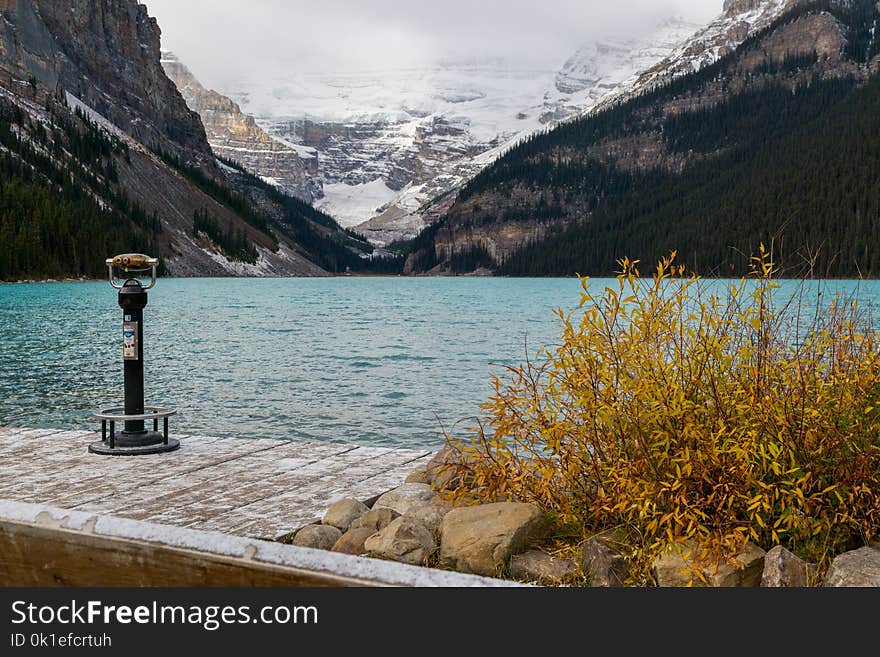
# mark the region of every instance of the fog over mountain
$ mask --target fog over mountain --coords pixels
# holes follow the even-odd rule
[[[377,246],[416,236],[435,214],[421,211],[425,204],[462,184],[519,139],[585,111],[659,61],[721,11],[721,0],[622,0],[616,3],[566,0],[529,1],[425,2],[329,0],[322,3],[224,0],[208,3],[147,0],[163,31],[162,48],[174,53],[200,83],[225,95],[266,132],[302,158],[312,202],[345,226],[357,227]],[[277,167],[255,152],[263,147],[238,141],[231,152],[225,137],[216,136],[212,144],[237,161],[247,160],[252,171],[277,184]],[[226,134],[228,125],[217,125],[217,113],[192,99],[211,133]]]
[[[220,88],[247,75],[275,74],[294,68],[300,72],[343,71],[418,67],[446,61],[499,59],[531,64],[539,68],[559,66],[581,44],[597,38],[636,37],[655,26],[658,19],[675,15],[696,23],[704,23],[720,12],[723,0],[620,0],[611,4],[602,0],[546,0],[538,4],[530,0],[448,0],[444,3],[422,0],[327,0],[317,3],[300,0],[187,0],[145,0],[151,14],[157,18],[162,29],[163,48],[174,50],[206,85]]]

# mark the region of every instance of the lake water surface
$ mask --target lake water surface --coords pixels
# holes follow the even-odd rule
[[[557,308],[574,309],[581,300],[578,280],[574,279],[415,278],[338,278],[316,279],[162,279],[150,293],[145,320],[146,403],[175,405],[181,412],[171,425],[176,432],[209,435],[326,440],[404,447],[436,447],[441,427],[466,427],[491,392],[490,375],[558,341],[559,328],[552,311]],[[88,415],[97,408],[122,404],[121,315],[114,290],[106,283],[0,285],[0,425],[63,428],[97,428]],[[850,292],[857,288],[862,301],[880,299],[878,283],[833,282],[827,287]],[[605,282],[593,281],[599,291]]]
[[[491,363],[517,363],[540,346],[554,342],[558,332],[551,310],[558,307],[574,308],[579,302],[578,280],[525,280],[454,278],[351,278],[311,279],[162,279],[151,292],[145,314],[146,403],[175,405],[181,412],[171,425],[177,432],[227,436],[315,439],[395,446],[436,446],[441,429],[474,414],[490,392]],[[88,415],[99,407],[122,404],[121,315],[114,292],[107,283],[0,284],[0,425],[63,428],[97,428]]]

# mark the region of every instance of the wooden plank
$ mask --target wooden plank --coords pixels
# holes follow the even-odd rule
[[[54,434],[58,434],[64,431],[61,429],[26,429],[14,429],[5,439],[14,437],[17,440],[28,440],[32,438],[45,438]]]
[[[124,504],[127,495],[165,482],[165,494],[180,488],[178,481],[182,482],[203,470],[207,471],[202,475],[206,479],[217,476],[211,469],[228,462],[232,462],[246,455],[251,455],[285,446],[284,441],[258,441],[242,440],[243,445],[226,438],[207,444],[194,439],[182,445],[179,451],[144,458],[138,457],[111,457],[88,455],[89,462],[94,469],[90,476],[81,478],[74,484],[55,489],[57,495],[39,501],[64,507],[79,508],[99,511]],[[161,491],[155,491],[152,495],[159,495]]]
[[[34,430],[29,428],[23,427],[0,427],[0,441],[10,438],[18,434],[22,433],[26,431],[32,431]]]
[[[331,500],[344,496],[348,496],[365,501],[371,499],[376,496],[377,492],[385,492],[398,486],[414,471],[420,467],[427,466],[433,457],[433,453],[429,453],[414,460],[405,462],[392,468],[378,473],[348,488],[339,488],[332,491],[329,496]]]
[[[300,470],[280,479],[285,484],[286,492],[266,497],[223,514],[214,515],[205,521],[188,525],[200,529],[208,529],[261,538],[276,538],[290,533],[318,519],[332,502],[343,497],[351,497],[365,501],[389,490],[400,484],[421,459],[426,458],[430,454],[408,450],[390,450],[382,454],[374,454],[343,464],[341,459],[321,472],[303,474]],[[396,475],[378,478],[392,470]],[[347,455],[354,459],[355,451]],[[376,448],[361,448],[370,451]],[[373,486],[364,483],[371,481]]]
[[[274,507],[269,511],[277,517],[283,515],[291,516],[299,522],[305,506],[309,518],[323,512],[323,508],[319,508],[310,497],[298,495],[292,500],[289,491],[302,491],[310,486],[321,477],[340,478],[347,478],[352,471],[356,471],[367,463],[376,463],[378,458],[391,452],[390,448],[359,447],[339,455],[310,464],[279,479],[285,491],[272,496],[271,499],[282,499],[286,502],[293,502],[293,506],[285,508]],[[261,512],[261,507],[255,507],[255,502],[239,505],[225,512],[215,514],[208,518],[201,518],[186,525],[206,529],[233,532],[235,528],[252,524],[258,518],[253,514]],[[156,522],[161,522],[161,518],[153,518]],[[265,494],[257,501],[266,499]]]
[[[3,428],[0,432],[0,497],[98,513],[110,513],[128,518],[270,538],[289,533],[319,517],[334,499],[347,496],[367,501],[400,484],[406,476],[430,454],[424,450],[409,450],[326,443],[185,436],[179,451],[145,457],[108,457],[88,453],[87,445],[100,439],[97,432]]]
[[[23,587],[67,586],[84,587],[259,587],[376,586],[382,584],[327,573],[313,572],[279,565],[116,538],[111,538],[54,528],[37,527],[21,523],[0,522],[0,585]]]
[[[326,444],[322,445],[301,445],[302,456],[294,456],[291,450],[279,449],[284,458],[270,460],[251,457],[236,459],[198,472],[199,476],[192,479],[191,485],[175,480],[176,489],[169,492],[167,479],[145,487],[130,495],[116,496],[101,504],[90,504],[89,511],[104,510],[124,513],[126,517],[178,524],[188,524],[234,508],[271,493],[278,475],[291,469],[301,468],[324,457],[333,457],[356,448],[352,446]]]

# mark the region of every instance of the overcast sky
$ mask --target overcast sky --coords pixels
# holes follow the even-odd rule
[[[174,50],[205,84],[222,88],[224,80],[293,68],[299,72],[342,71],[425,65],[439,60],[497,57],[534,63],[535,67],[555,67],[581,45],[597,37],[641,33],[663,16],[680,16],[695,22],[706,22],[720,12],[723,0],[189,0],[143,0],[163,31],[163,48]]]

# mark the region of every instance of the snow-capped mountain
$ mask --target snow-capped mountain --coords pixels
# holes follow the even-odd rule
[[[258,127],[252,117],[244,114],[234,102],[213,90],[207,89],[196,79],[188,68],[171,51],[162,51],[160,62],[166,74],[174,83],[185,100],[188,107],[199,114],[212,150],[218,156],[234,161],[289,194],[310,203],[321,195],[320,184],[308,175],[306,164],[295,147],[282,143],[271,137]]]
[[[315,204],[346,226],[354,226],[377,244],[413,237],[442,212],[452,192],[523,137],[715,61],[801,0],[727,0],[720,17],[704,28],[678,19],[669,19],[643,38],[603,40],[586,44],[557,69],[532,69],[502,61],[444,62],[433,67],[362,72],[310,74],[303,72],[284,73],[281,77],[242,80],[228,83],[222,92],[239,103],[243,111],[254,116],[259,126],[278,140],[295,148],[307,161],[324,194]]]
[[[803,253],[810,253],[810,268],[850,276],[868,269],[869,249],[860,241],[867,209],[876,202],[871,168],[862,161],[877,150],[864,147],[879,114],[866,98],[877,85],[880,59],[876,37],[880,8],[876,0],[840,0],[794,6],[793,2],[743,0],[726,4],[724,14],[677,49],[674,55],[640,76],[628,93],[638,93],[636,102],[618,101],[613,111],[559,127],[510,152],[476,178],[441,213],[441,217],[412,244],[405,269],[406,273],[463,273],[493,270],[510,275],[608,275],[619,269],[618,258],[628,256],[650,262],[674,247],[689,269],[734,276],[749,269],[748,253],[761,241],[778,245],[773,257],[792,269],[805,265]],[[683,72],[677,84],[653,86]],[[857,202],[851,199],[856,187],[864,192]],[[857,174],[864,183],[852,183]]]
[[[655,66],[676,51],[700,26],[675,19],[663,22],[647,40],[630,40],[606,41],[588,44],[575,53],[563,66],[556,75],[554,88],[545,96],[545,104],[549,111],[555,112],[554,119],[559,120],[590,110],[603,100],[635,86],[643,72]]]
[[[559,68],[532,69],[502,61],[444,62],[432,68],[317,75],[295,73],[270,81],[244,80],[230,84],[222,91],[239,103],[244,111],[255,116],[258,124],[277,139],[316,152],[324,197],[315,203],[345,226],[355,226],[378,244],[416,235],[426,223],[419,208],[466,181],[518,139],[593,107],[606,96],[635,81],[639,73],[672,53],[698,26],[679,20],[669,20],[643,39],[598,41],[584,46]]]
[[[768,26],[787,11],[799,4],[804,4],[806,0],[725,0],[722,14],[709,24],[678,44],[668,56],[660,59],[657,64],[643,69],[630,85],[625,85],[616,93],[609,95],[597,108],[607,103],[633,93],[641,92],[671,79],[700,69],[711,64],[734,50],[751,35]]]
[[[470,160],[501,144],[509,137],[541,127],[544,110],[542,100],[555,72],[551,70],[512,70],[503,64],[491,63],[446,63],[430,69],[405,69],[341,74],[301,75],[269,84],[247,80],[226,91],[274,137],[316,150],[325,196],[315,204],[346,226],[358,225],[387,210],[386,214],[409,215],[425,202],[471,175]],[[417,219],[410,228],[413,234],[422,227]]]

